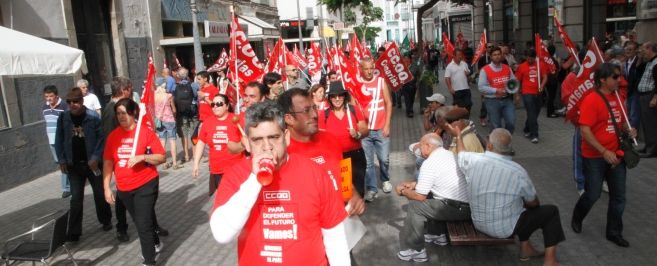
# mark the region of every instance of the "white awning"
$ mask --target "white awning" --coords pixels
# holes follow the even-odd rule
[[[77,49],[17,31],[0,26],[0,44],[0,75],[16,76],[21,75],[58,75],[73,74],[80,70],[86,73],[87,69],[83,50]]]
[[[163,46],[172,46],[189,45],[193,45],[193,37],[183,37],[179,38],[171,38],[161,39],[160,41],[160,45]],[[226,37],[212,37],[208,38],[202,37],[200,39],[201,44],[228,44],[230,40],[230,38]]]
[[[247,35],[249,39],[262,39],[279,38],[280,34],[279,30],[274,26],[256,17],[238,15],[238,19],[240,24],[245,23],[249,24]]]
[[[304,37],[306,38],[302,38],[303,43],[304,42],[319,41],[322,39],[319,37]],[[299,39],[297,38],[292,38],[290,39],[283,39],[284,43],[294,43],[299,41]]]

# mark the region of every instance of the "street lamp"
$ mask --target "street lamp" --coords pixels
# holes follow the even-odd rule
[[[190,0],[190,4],[192,13],[193,33],[193,45],[194,49],[195,67],[195,72],[197,73],[205,70],[205,68],[202,56],[202,50],[200,41],[200,37],[198,29],[197,15],[198,11],[196,4],[196,0]]]

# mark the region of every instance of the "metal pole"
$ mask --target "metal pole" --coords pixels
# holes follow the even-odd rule
[[[190,4],[192,13],[193,33],[193,45],[194,49],[195,69],[196,73],[205,70],[205,67],[202,56],[202,50],[200,41],[200,37],[198,29],[198,25],[197,16],[198,10],[196,4],[196,0],[190,0]]]
[[[300,5],[299,0],[297,0],[297,6],[298,24],[299,43],[300,52],[301,51],[303,51],[305,55],[304,45],[303,47],[303,42],[302,37],[303,39],[301,26],[300,9]]]

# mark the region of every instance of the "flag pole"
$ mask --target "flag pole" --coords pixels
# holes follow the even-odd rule
[[[235,59],[234,63],[235,67],[235,73],[234,85],[236,92],[236,107],[235,114],[240,114],[240,107],[241,109],[239,90],[239,79],[238,68],[237,59],[238,61],[237,55],[236,34],[232,34],[231,38],[233,38],[233,44],[231,48],[235,54]],[[234,6],[232,4],[230,7],[230,11],[232,15],[233,19],[237,23],[238,23],[236,18]]]

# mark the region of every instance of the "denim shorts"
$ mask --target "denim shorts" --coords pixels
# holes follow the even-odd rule
[[[175,140],[176,138],[176,123],[174,122],[162,122],[163,127],[161,131],[159,129],[157,132],[160,139],[170,139]]]

